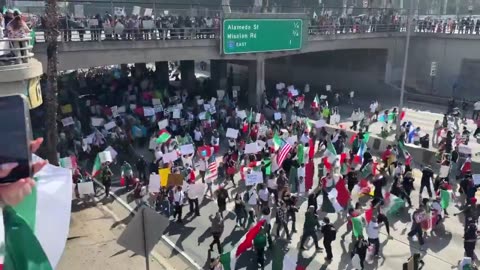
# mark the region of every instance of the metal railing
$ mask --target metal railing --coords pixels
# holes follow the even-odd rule
[[[160,40],[186,40],[209,39],[217,39],[219,34],[219,29],[213,28],[174,28],[164,29],[160,28],[144,29],[111,29],[106,30],[98,28],[100,29],[82,29],[60,30],[60,34],[58,38],[58,42],[82,42],[91,41],[95,42],[110,41],[137,41]],[[36,29],[36,42],[45,42],[45,32],[41,29]]]
[[[29,36],[25,38],[6,38],[0,39],[0,65],[13,65],[17,64],[28,63],[29,61],[34,55],[31,51],[32,51],[33,47],[30,43],[31,39]]]

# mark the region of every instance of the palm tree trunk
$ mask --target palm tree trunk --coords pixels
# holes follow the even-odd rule
[[[58,25],[57,0],[46,0],[45,16],[46,32],[45,31],[47,46],[47,87],[44,92],[46,113],[45,119],[46,137],[46,157],[51,164],[58,165],[57,146],[58,141],[57,122],[57,110],[58,106],[57,97],[57,49],[58,45],[57,40],[59,34]]]

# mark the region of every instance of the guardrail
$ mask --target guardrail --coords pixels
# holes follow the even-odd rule
[[[60,34],[58,40],[60,42],[109,41],[121,40],[126,41],[166,40],[185,40],[208,39],[218,39],[220,34],[220,29],[216,28],[175,28],[129,29],[122,28],[120,29],[102,29],[78,29],[60,30]],[[308,31],[310,36],[322,35],[351,34],[356,34],[380,32],[398,32],[406,30],[398,25],[355,25],[351,26],[347,25],[343,26],[335,25],[323,25],[321,26],[309,26]],[[45,42],[44,31],[36,29],[36,42]]]
[[[17,64],[28,63],[29,61],[34,55],[31,51],[32,51],[33,47],[30,43],[31,37],[27,37],[25,38],[8,38],[0,39],[0,65],[12,65]]]

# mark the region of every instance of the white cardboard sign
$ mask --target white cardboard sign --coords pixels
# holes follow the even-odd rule
[[[279,112],[275,112],[274,115],[274,120],[278,120],[282,119],[282,114]]]
[[[184,145],[180,146],[180,150],[182,155],[194,154],[193,153],[195,152],[193,144],[186,144],[188,145]]]
[[[164,119],[158,122],[158,126],[160,130],[165,129],[168,125],[169,124],[168,119]]]
[[[78,183],[78,189],[79,195],[90,195],[95,193],[94,190],[93,181],[88,181],[90,182],[84,182]]]
[[[92,126],[98,127],[103,125],[104,123],[104,119],[102,118],[92,117],[91,120]]]
[[[144,112],[144,116],[147,117],[156,115],[155,114],[155,109],[151,107],[143,107]]]
[[[176,151],[172,151],[172,152],[167,153],[163,155],[163,162],[166,163],[174,161],[178,159],[178,155]]]
[[[111,122],[105,124],[104,127],[107,131],[112,129],[116,127],[116,125],[115,121],[111,121]]]
[[[238,137],[239,131],[236,129],[228,128],[226,133],[226,137],[236,139]]]
[[[98,154],[100,159],[101,163],[109,162],[113,162],[113,159],[111,153],[108,151],[103,151]]]
[[[262,172],[255,171],[251,171],[250,173],[246,175],[246,179],[245,183],[247,186],[251,186],[256,184],[263,183],[263,177]]]
[[[113,147],[109,146],[105,149],[105,151],[110,153],[112,159],[115,159],[118,154],[116,150]]]
[[[245,145],[245,152],[243,153],[248,154],[255,154],[261,150],[256,142],[252,143],[250,143]]]
[[[237,117],[241,119],[243,119],[247,118],[247,114],[246,114],[245,110],[240,110],[242,111],[237,111],[236,114]]]
[[[74,125],[74,121],[72,117],[68,117],[61,120],[61,121],[64,127],[71,125]]]

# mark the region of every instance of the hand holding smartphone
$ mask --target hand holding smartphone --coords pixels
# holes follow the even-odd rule
[[[31,131],[30,117],[27,97],[23,95],[12,95],[10,96],[1,96],[0,101],[0,184],[11,183],[24,178],[28,178],[32,176],[31,151],[30,143],[32,138]]]

